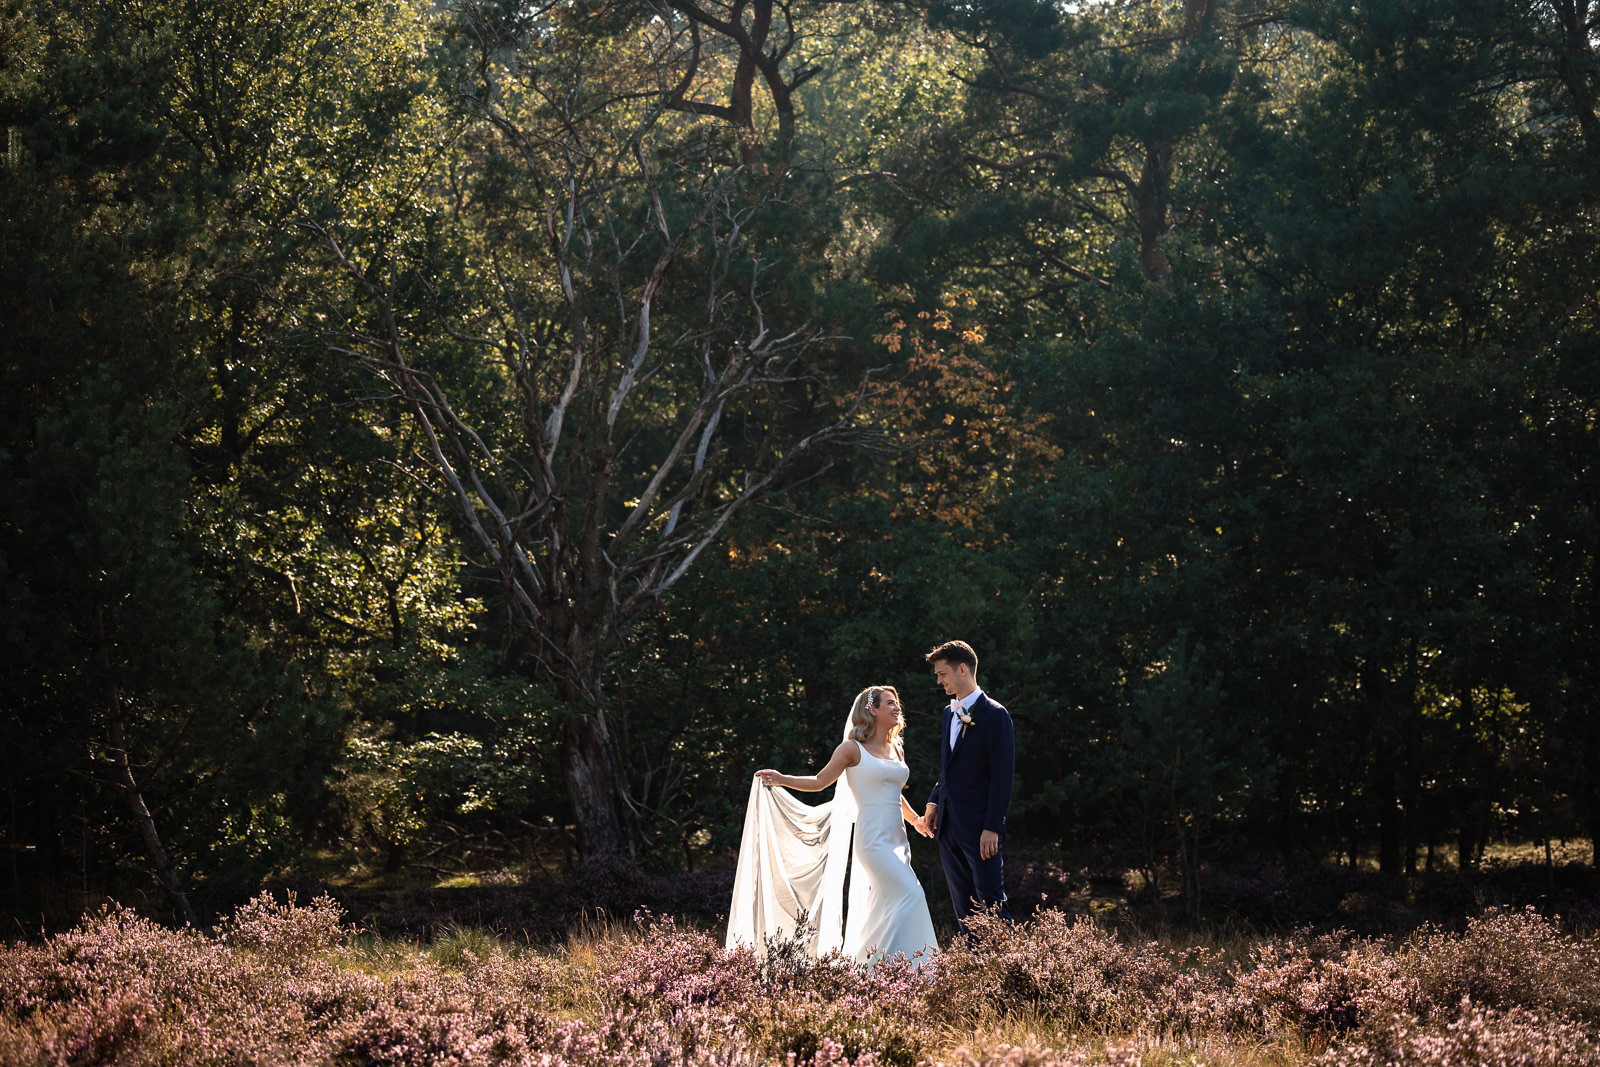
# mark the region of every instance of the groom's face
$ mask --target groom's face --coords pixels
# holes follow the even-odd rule
[[[964,668],[952,665],[944,660],[937,660],[934,664],[935,679],[943,688],[946,694],[950,696],[956,696],[960,692],[961,684],[961,676],[964,672]]]

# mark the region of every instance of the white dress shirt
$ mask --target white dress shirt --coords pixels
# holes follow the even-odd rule
[[[970,709],[973,705],[983,694],[982,688],[977,688],[964,699],[951,701],[952,708],[958,705],[964,709]],[[957,716],[952,713],[948,743],[950,748],[953,749],[960,735],[960,731],[963,724]]]

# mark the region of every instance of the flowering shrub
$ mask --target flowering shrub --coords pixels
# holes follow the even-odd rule
[[[669,1016],[687,1010],[734,1009],[756,999],[759,985],[754,953],[746,949],[728,952],[705,931],[679,930],[671,918],[655,920],[642,911],[634,919],[639,932],[634,937],[607,944],[602,958],[606,973],[600,983],[611,1002],[634,1011]]]
[[[73,1003],[50,1015],[36,1013],[17,1028],[0,1031],[0,1063],[10,1064],[97,1065],[130,1062],[142,1039],[156,1025],[155,1008],[140,998],[126,995],[88,1004]]]
[[[1408,967],[1429,1007],[1449,1012],[1465,997],[1478,1004],[1501,1009],[1521,1008],[1600,1023],[1600,943],[1593,938],[1582,940],[1564,935],[1555,924],[1530,908],[1523,911],[1495,910],[1474,919],[1459,937],[1434,930],[1425,931],[1413,939]]]
[[[874,1062],[899,1067],[914,1067],[926,1059],[926,1030],[913,1019],[875,1010],[871,1000],[854,994],[832,1002],[813,996],[790,999],[776,998],[770,1001],[759,1031],[759,1047],[777,1060],[793,1058],[796,1063],[810,1063],[833,1044],[838,1046],[837,1054],[856,1062],[870,1055]]]
[[[717,934],[641,914],[633,929],[550,952],[516,951],[482,932],[458,929],[432,948],[354,939],[331,902],[262,899],[249,902],[212,934],[162,928],[124,910],[106,910],[50,941],[0,948],[0,1066],[250,1064],[265,1065],[515,1065],[523,1067],[1128,1067],[1143,1063],[1228,1062],[1235,1050],[1269,1062],[1432,1067],[1600,1067],[1594,941],[1571,937],[1533,913],[1489,912],[1459,935],[1430,929],[1401,945],[1338,934],[1267,939],[1222,968],[1217,951],[1185,951],[1126,940],[1090,921],[1047,909],[1018,924],[980,915],[972,938],[927,961],[894,961],[866,971],[835,955],[817,961],[780,942],[762,964],[750,950],[724,950]],[[1037,1026],[1055,1035],[1056,1048],[1030,1036]]]
[[[270,894],[263,893],[238,909],[233,916],[218,928],[220,939],[234,947],[263,953],[282,959],[297,959],[316,955],[342,943],[346,936],[342,908],[328,896],[319,896],[308,906],[297,906],[293,892],[288,894],[285,903],[277,904]]]
[[[1543,1018],[1517,1007],[1507,1012],[1476,1006],[1467,1000],[1458,1005],[1458,1012],[1443,1024],[1424,1025],[1413,1016],[1393,1016],[1363,1033],[1356,1041],[1329,1050],[1316,1061],[1318,1067],[1498,1067],[1600,1067],[1600,1043],[1592,1032],[1571,1023]]]
[[[253,953],[242,959],[224,943],[192,930],[169,931],[125,910],[107,910],[41,946],[13,946],[0,955],[0,1048],[5,1062],[90,1064],[146,1061],[141,1051],[158,1044],[168,1044],[179,1059],[271,1059],[271,1051],[299,1038],[301,1013],[291,999],[298,985],[280,960],[266,960]],[[18,1055],[30,1042],[30,1033],[40,1040],[35,1057]]]
[[[643,912],[636,917],[636,933],[603,947],[601,987],[608,1002],[643,1019],[670,1021],[681,1027],[693,1023],[712,1032],[742,1032],[758,1050],[774,1060],[808,1063],[834,1056],[858,1063],[863,1056],[898,1067],[914,1067],[923,1056],[922,1028],[918,1023],[923,985],[913,964],[901,961],[866,972],[836,953],[816,960],[803,951],[810,932],[803,930],[770,946],[764,967],[749,948],[725,950],[705,932],[679,929],[671,919],[655,919]]]
[[[1008,923],[993,912],[973,916],[968,922],[974,934],[971,945],[958,940],[941,956],[927,997],[931,1008],[953,1022],[969,1021],[977,1014],[1044,1013],[1101,1030],[1154,1024],[1162,1026],[1188,1025],[1197,1006],[1217,991],[1216,978],[1200,968],[1180,966],[1198,959],[1181,959],[1150,944],[1133,947],[1085,917],[1073,918],[1056,909],[1042,909],[1028,922]]]
[[[1352,1029],[1369,1019],[1411,1010],[1419,1000],[1416,980],[1405,975],[1400,961],[1387,953],[1376,941],[1360,940],[1348,945],[1340,933],[1309,937],[1302,935],[1263,944],[1251,952],[1250,965],[1234,967],[1230,1011],[1234,1024],[1266,1030],[1287,1029],[1302,1032],[1340,1032]]]
[[[1040,1045],[1031,1038],[1022,1046],[1002,1044],[974,1049],[964,1047],[956,1051],[952,1067],[1101,1067],[1141,1067],[1144,1058],[1137,1043],[1108,1043],[1099,1055],[1084,1049],[1051,1049]]]

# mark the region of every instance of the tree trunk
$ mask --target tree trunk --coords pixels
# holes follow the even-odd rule
[[[740,411],[764,412],[791,382],[810,398],[816,371],[802,356],[823,334],[806,324],[785,332],[765,322],[766,286],[736,280],[746,259],[760,267],[752,212],[763,206],[786,212],[784,192],[748,182],[739,167],[722,167],[694,204],[678,200],[656,171],[653,127],[664,108],[625,118],[635,129],[625,146],[610,139],[609,103],[593,110],[569,106],[578,96],[528,83],[529,94],[546,103],[502,108],[507,99],[491,86],[480,113],[528,184],[528,223],[541,230],[549,250],[526,261],[536,277],[494,280],[487,299],[511,318],[549,298],[564,302],[569,320],[559,373],[537,341],[476,339],[485,357],[508,364],[519,388],[519,428],[482,433],[451,404],[448,383],[409,363],[419,339],[404,330],[391,275],[369,275],[318,220],[297,222],[317,235],[371,305],[383,330],[377,335],[336,333],[328,347],[363,364],[396,392],[426,441],[424,454],[467,525],[467,537],[502,580],[507,631],[525,640],[528,669],[549,680],[576,715],[565,725],[561,761],[581,858],[637,849],[646,812],[630,793],[623,752],[609,739],[599,683],[633,624],[650,613],[742,509],[800,479],[822,444],[860,437],[856,403],[835,417],[831,405],[793,427],[770,427],[773,447],[726,449],[721,442]],[[774,15],[788,10],[770,0],[745,0],[733,5],[667,0],[689,23],[661,23],[674,37],[658,71],[663,107],[728,122],[738,133],[747,164],[763,157],[752,101],[757,79],[768,87],[786,137],[793,129],[793,90],[821,68],[807,66],[785,79],[786,60],[799,38],[785,24],[774,42]],[[695,293],[710,285],[703,321],[652,331],[651,313],[680,274]],[[715,35],[713,77],[732,77],[722,104],[697,91],[703,34]],[[701,367],[673,396],[670,413],[643,383],[678,365]],[[643,224],[653,236],[604,253],[615,220]],[[659,427],[661,452],[620,456],[618,441],[636,441],[644,426]],[[685,274],[702,268],[679,261],[705,237],[717,248],[707,279]],[[482,63],[499,63],[496,50],[509,44],[492,33],[480,38]],[[523,210],[521,198],[495,194],[484,204],[491,210]],[[746,303],[760,325],[752,338],[732,296]],[[591,155],[604,142],[608,157]]]
[[[1378,857],[1380,873],[1393,876],[1401,874],[1401,856],[1405,814],[1402,809],[1400,784],[1402,769],[1396,762],[1402,756],[1403,738],[1397,725],[1399,702],[1393,699],[1394,684],[1379,667],[1368,664],[1361,671],[1360,686],[1366,702],[1372,731],[1370,742],[1375,748],[1369,787],[1378,825]]]
[[[1179,823],[1179,840],[1181,852],[1182,880],[1182,891],[1186,918],[1192,923],[1199,923],[1201,916],[1201,880],[1200,876],[1199,833],[1197,826]]]
[[[119,691],[113,679],[109,646],[104,627],[102,609],[97,604],[95,613],[100,656],[105,676],[108,722],[114,756],[118,767],[120,784],[140,830],[148,854],[161,882],[174,901],[178,914],[186,925],[197,928],[199,923],[175,870],[162,844],[153,819],[131,768]]]
[[[1600,146],[1600,121],[1595,104],[1597,74],[1600,70],[1592,45],[1587,15],[1587,3],[1579,0],[1558,0],[1555,6],[1562,25],[1563,39],[1556,61],[1557,74],[1569,94],[1584,139],[1592,146]]]
[[[571,721],[567,728],[562,763],[568,794],[572,802],[580,856],[584,858],[624,852],[625,842],[616,802],[618,795],[603,716],[597,712]]]
[[[1170,263],[1161,247],[1161,241],[1167,230],[1167,195],[1177,144],[1170,139],[1145,144],[1145,158],[1135,192],[1135,197],[1140,240],[1140,258],[1142,273],[1147,280],[1156,281],[1167,277],[1170,272]],[[1216,0],[1186,0],[1183,36],[1185,43],[1190,43],[1206,29],[1216,5]]]
[[[1404,871],[1407,876],[1415,875],[1417,855],[1419,850],[1419,825],[1421,801],[1421,789],[1420,776],[1416,758],[1417,747],[1412,732],[1408,728],[1403,767],[1404,781],[1404,809],[1403,813],[1404,839]],[[1415,721],[1413,717],[1407,721]]]
[[[1186,919],[1198,923],[1200,906],[1199,848],[1199,817],[1187,817],[1179,800],[1177,788],[1178,769],[1181,765],[1181,752],[1174,752],[1173,769],[1168,779],[1168,793],[1169,816],[1177,836],[1182,884],[1182,897]]]
[[[1167,276],[1170,271],[1170,263],[1159,245],[1166,230],[1167,214],[1165,196],[1170,176],[1173,147],[1168,141],[1147,146],[1143,168],[1135,192],[1140,240],[1140,258],[1142,272],[1147,280],[1158,280]]]
[[[1184,34],[1185,38],[1193,38],[1205,28],[1216,6],[1216,0],[1185,0],[1185,25]]]
[[[1379,808],[1379,867],[1382,874],[1394,876],[1401,873],[1401,848],[1403,815],[1398,800],[1396,784],[1396,775],[1391,752],[1382,751],[1377,761],[1374,792]]]
[[[160,880],[174,901],[179,915],[186,925],[198,928],[199,923],[185,892],[181,888],[177,874],[161,842],[152,816],[144,801],[131,767],[126,745],[125,727],[120,714],[115,714],[110,723],[111,739],[119,770],[121,781],[129,806],[137,821],[148,854],[157,871]]]
[[[1591,865],[1600,869],[1600,713],[1593,709],[1587,709],[1583,714],[1584,728],[1582,748],[1582,766],[1580,774],[1581,791],[1580,806],[1591,841],[1592,851]]]

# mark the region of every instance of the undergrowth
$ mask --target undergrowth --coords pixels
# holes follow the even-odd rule
[[[125,910],[108,909],[55,938],[0,949],[0,1065],[365,1064],[522,1064],[545,1067],[649,1067],[775,1064],[799,1067],[1046,1067],[1177,1064],[1600,1067],[1600,944],[1531,911],[1486,911],[1459,933],[1427,928],[1403,940],[1305,933],[1218,945],[1130,939],[1085,918],[1047,909],[1018,924],[979,916],[971,943],[957,941],[936,958],[863,970],[836,956],[813,961],[781,944],[765,967],[749,949],[726,950],[717,935],[641,913],[632,925],[593,930],[549,951],[512,945],[476,927],[447,927],[428,944],[376,938],[352,929],[327,897],[303,905],[261,896],[209,933],[164,928]]]

